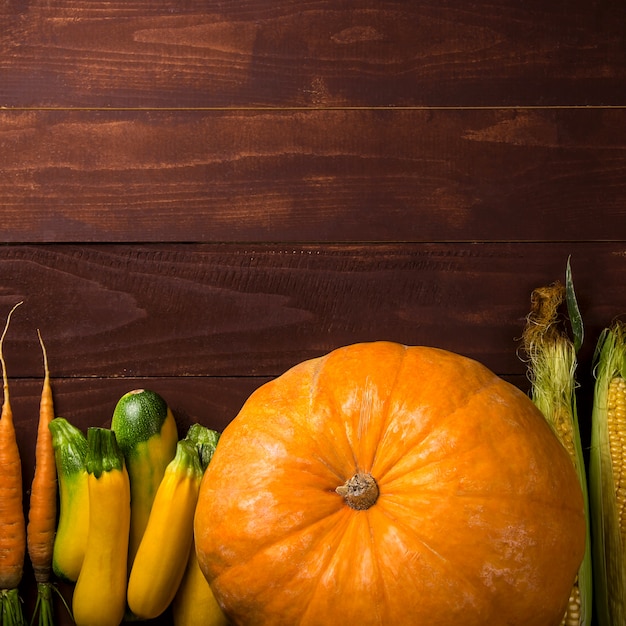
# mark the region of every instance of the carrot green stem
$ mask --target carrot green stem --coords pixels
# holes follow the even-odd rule
[[[37,598],[32,617],[30,622],[30,626],[34,626],[35,622],[39,626],[55,626],[53,593],[57,594],[71,617],[71,611],[65,599],[55,585],[49,582],[37,583]]]
[[[46,583],[38,583],[37,588],[37,598],[33,615],[30,622],[31,626],[34,624],[36,618],[38,626],[54,626],[54,614],[51,589],[50,585]]]
[[[25,626],[25,621],[23,611],[22,602],[17,589],[12,589],[10,590],[4,590],[0,591],[0,606],[1,604],[0,615],[2,626]]]

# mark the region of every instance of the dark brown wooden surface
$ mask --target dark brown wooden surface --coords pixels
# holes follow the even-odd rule
[[[5,0],[0,11],[0,105],[15,107],[231,107],[254,106],[417,106],[622,105],[626,82],[625,36],[626,8],[619,0],[582,1],[500,0],[463,3],[457,0],[384,1],[360,0],[291,0],[280,3],[257,0],[154,2],[149,0],[80,3],[74,0]]]
[[[615,0],[497,1],[293,1],[231,0],[223,2],[5,0],[0,13],[0,316],[21,300],[5,345],[27,490],[32,476],[36,415],[43,365],[35,331],[40,328],[48,348],[57,412],[83,427],[107,424],[118,397],[136,387],[154,387],[172,404],[181,432],[196,420],[220,430],[233,418],[251,391],[296,363],[351,342],[382,339],[447,348],[479,360],[526,391],[525,365],[517,352],[532,289],[563,278],[569,256],[587,333],[579,361],[581,424],[588,434],[594,344],[603,328],[626,313],[626,4]],[[22,593],[32,607],[32,578],[27,564]],[[167,614],[154,623],[172,624]],[[61,611],[59,625],[70,624]]]
[[[626,109],[490,110],[435,110],[183,111],[0,111],[0,147],[3,156],[0,198],[4,239],[11,242],[258,241],[372,241],[613,240],[626,230]]]
[[[30,378],[41,375],[41,356],[36,333],[38,327],[48,347],[53,375],[59,378],[276,376],[302,359],[316,357],[338,346],[360,341],[390,340],[411,344],[432,345],[464,353],[503,375],[523,374],[523,366],[515,351],[530,306],[531,289],[563,278],[569,255],[590,342],[619,312],[626,312],[626,290],[615,288],[626,281],[626,243],[487,243],[371,244],[349,245],[312,244],[288,246],[275,244],[142,244],[7,246],[0,248],[0,302],[6,311],[15,301],[25,301],[14,315],[6,346],[6,361],[13,377]],[[591,356],[593,346],[581,356]]]

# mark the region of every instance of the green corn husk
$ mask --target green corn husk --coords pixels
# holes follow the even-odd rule
[[[626,327],[621,323],[616,323],[612,328],[606,329],[599,338],[594,359],[595,384],[592,415],[590,460],[589,466],[592,513],[595,603],[598,626],[616,626],[626,624],[626,554],[622,540],[615,485],[613,461],[610,449],[608,415],[608,398],[610,381],[615,377],[626,378]]]
[[[587,527],[585,554],[573,586],[569,608],[561,624],[568,626],[587,626],[591,625],[593,596],[591,544],[587,479],[579,426],[576,395],[577,350],[582,343],[583,327],[574,294],[568,262],[565,288],[561,283],[534,290],[531,297],[532,310],[528,317],[523,339],[531,385],[531,398],[542,413],[569,454],[578,476],[583,494]],[[564,329],[558,310],[566,299],[574,338],[573,340]]]

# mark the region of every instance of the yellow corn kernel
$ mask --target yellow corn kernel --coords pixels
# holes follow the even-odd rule
[[[626,473],[622,467],[626,457],[626,325],[621,321],[601,333],[596,350],[594,369],[596,380],[591,425],[591,437],[589,455],[591,501],[594,569],[594,624],[601,626],[614,626],[626,624],[626,510]]]
[[[574,441],[574,430],[571,413],[561,406],[560,410],[554,411],[550,418],[552,427],[561,443],[567,451],[575,467],[577,466],[577,456],[576,447]],[[572,588],[566,612],[561,622],[560,626],[582,626],[582,602],[578,576]]]
[[[561,443],[565,448],[575,466],[577,461],[577,455],[574,440],[574,432],[571,414],[568,410],[563,407],[550,416],[552,427]]]
[[[626,380],[620,376],[615,376],[611,381],[609,385],[607,407],[607,415],[609,446],[616,501],[617,515],[622,543],[626,542],[626,470],[624,466],[626,459]]]
[[[561,405],[556,407],[548,417],[550,423],[554,431],[561,443],[567,451],[575,467],[579,463],[574,438],[575,435],[571,412],[567,410],[565,406]],[[565,614],[561,622],[560,626],[582,626],[582,603],[578,577],[577,577],[573,585]]]
[[[576,580],[569,599],[567,609],[560,626],[580,626],[581,622],[581,602],[580,589],[578,585],[578,581]]]

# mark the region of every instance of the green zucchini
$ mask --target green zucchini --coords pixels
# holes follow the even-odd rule
[[[83,432],[60,416],[51,420],[49,425],[55,456],[59,495],[59,516],[53,550],[52,568],[56,576],[67,582],[76,582],[84,559],[89,521],[89,511],[86,460],[88,449],[87,440]]]
[[[130,570],[145,530],[154,498],[166,468],[175,455],[178,438],[178,432],[174,416],[166,402],[158,393],[145,389],[137,389],[124,394],[119,400],[112,415],[111,430],[115,433],[119,447],[124,456],[130,481],[131,497],[131,513],[128,566]]]

